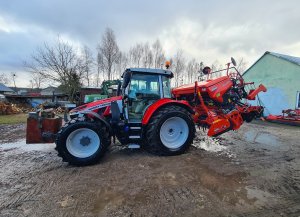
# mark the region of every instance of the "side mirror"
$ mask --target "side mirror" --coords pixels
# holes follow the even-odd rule
[[[236,66],[237,65],[235,60],[232,56],[231,59],[231,61],[234,66]]]
[[[210,74],[211,72],[211,68],[207,66],[205,67],[204,67],[202,71],[204,75]]]
[[[125,89],[128,85],[130,81],[131,77],[131,72],[129,71],[125,71],[123,75],[123,80],[122,89]]]
[[[121,94],[121,82],[118,83],[117,92],[117,96],[120,96]]]

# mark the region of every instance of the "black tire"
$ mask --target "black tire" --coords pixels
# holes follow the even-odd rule
[[[103,157],[107,149],[111,142],[109,134],[109,131],[105,125],[100,122],[94,122],[87,120],[83,118],[76,118],[71,120],[62,127],[57,136],[56,141],[56,148],[55,148],[58,152],[58,156],[62,157],[63,161],[76,166],[85,166],[94,164],[98,163],[101,158]],[[93,154],[87,157],[79,157],[72,154],[68,149],[67,144],[67,140],[70,134],[76,130],[81,130],[79,129],[84,129],[91,130],[97,135],[100,140],[99,147],[95,147],[98,149]],[[90,138],[86,137],[89,141],[90,143]]]
[[[255,113],[254,112],[250,112],[250,113],[244,115],[244,117],[242,114],[243,119],[248,123],[250,123],[255,117]]]
[[[189,112],[185,109],[179,106],[169,105],[171,106],[164,107],[156,112],[151,118],[149,122],[144,135],[146,139],[144,146],[147,151],[154,154],[166,156],[177,155],[184,153],[188,149],[192,143],[195,136],[195,125]],[[160,135],[161,131],[161,128],[165,122],[166,124],[168,120],[172,120],[170,119],[175,118],[179,120],[183,120],[186,124],[188,128],[188,135],[184,143],[178,147],[174,148],[167,147],[163,142]]]

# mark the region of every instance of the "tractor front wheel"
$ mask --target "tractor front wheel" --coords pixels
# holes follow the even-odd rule
[[[110,143],[110,139],[108,130],[102,123],[96,122],[92,122],[88,120],[77,118],[73,119],[64,126],[58,134],[56,141],[56,150],[58,151],[58,155],[63,158],[62,159],[70,164],[78,166],[84,166],[94,164],[98,162],[103,156],[107,148]]]
[[[153,115],[149,122],[145,133],[146,137],[146,141],[145,146],[147,150],[153,153],[160,155],[177,155],[182,153],[186,151],[192,143],[195,135],[195,126],[190,114],[187,110],[181,107],[177,106],[168,106],[163,108]]]

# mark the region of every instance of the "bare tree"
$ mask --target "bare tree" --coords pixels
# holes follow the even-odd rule
[[[106,79],[105,78],[105,71],[104,58],[102,53],[98,52],[97,57],[97,71],[96,84],[97,88],[100,84],[100,74],[102,71],[102,80]]]
[[[178,50],[173,60],[173,67],[172,67],[174,75],[174,80],[176,88],[179,84],[183,84],[184,77],[183,73],[185,68],[185,58],[183,56],[183,52],[182,50]]]
[[[134,66],[134,52],[133,48],[130,48],[130,49],[127,55],[128,63],[131,67]]]
[[[132,48],[131,49],[130,51],[132,55],[133,59],[133,64],[134,66],[139,68],[140,66],[143,54],[143,50],[144,48],[142,44],[139,43],[137,44]]]
[[[126,53],[121,52],[120,51],[119,56],[116,66],[116,77],[119,78],[120,76],[128,66],[128,59]]]
[[[32,56],[32,63],[24,63],[27,70],[33,73],[36,73],[51,81],[59,84],[63,91],[64,91],[70,96],[70,100],[74,100],[76,92],[80,87],[80,82],[83,73],[81,63],[77,54],[77,53],[71,45],[66,42],[65,42],[58,38],[57,42],[52,46],[51,46],[44,42],[44,46],[38,48]]]
[[[0,76],[0,83],[8,85],[6,84],[9,84],[9,79],[7,75],[3,73],[1,73]]]
[[[153,55],[154,67],[156,68],[160,68],[162,63],[161,60],[165,58],[162,57],[164,56],[162,47],[160,42],[158,39],[153,43],[152,47],[153,51]]]
[[[195,77],[195,74],[197,74],[197,64],[195,59],[193,59],[189,61],[186,68],[187,74],[187,79],[186,79],[188,82],[189,83],[193,82]]]
[[[98,51],[103,57],[103,61],[104,65],[107,70],[108,75],[108,79],[111,80],[112,78],[112,71],[113,65],[117,62],[119,53],[119,49],[117,44],[115,35],[112,29],[108,28],[107,28],[102,38],[102,42],[98,47]]]
[[[158,68],[162,68],[163,67],[166,60],[166,58],[164,54],[163,53],[159,55],[157,61]]]
[[[86,46],[85,45],[82,49],[81,66],[83,67],[82,70],[84,72],[84,76],[83,76],[87,83],[87,86],[90,86],[91,72],[91,70],[93,66],[93,58],[91,50]]]
[[[29,80],[29,85],[27,85],[29,88],[34,89],[34,85],[33,80]]]
[[[143,62],[143,67],[148,68],[150,68],[152,66],[153,62],[153,56],[152,51],[149,46],[149,43],[148,42],[144,44],[142,52],[143,52],[142,56]]]
[[[30,82],[32,89],[35,88],[41,88],[41,85],[45,83],[47,80],[43,75],[37,72],[33,72],[31,77],[32,79],[31,78]]]
[[[239,60],[238,58],[236,69],[237,67],[238,72],[239,71],[242,75],[245,70],[246,70],[247,66],[247,62],[243,59],[245,58],[241,58]]]

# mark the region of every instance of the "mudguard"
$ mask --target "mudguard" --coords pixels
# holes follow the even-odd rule
[[[110,137],[111,136],[113,135],[113,131],[111,125],[102,117],[98,114],[92,111],[80,111],[79,114],[87,115],[88,117],[92,117],[103,123],[109,130]]]
[[[184,108],[189,112],[192,114],[194,114],[195,113],[193,109],[186,100],[173,100],[168,98],[164,98],[157,101],[148,107],[144,114],[144,116],[142,120],[142,125],[144,125],[148,124],[149,121],[152,116],[156,111],[165,106],[172,105],[176,105]]]

